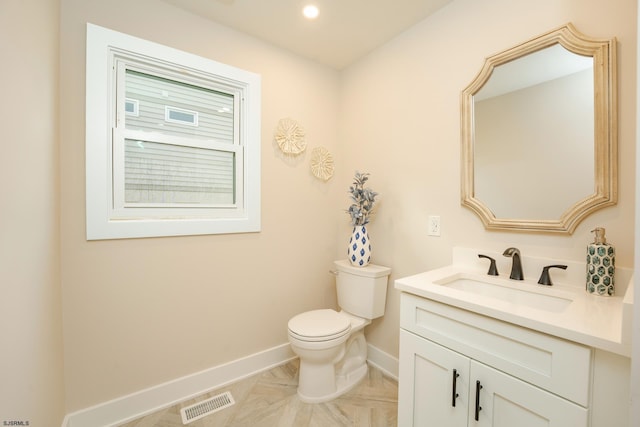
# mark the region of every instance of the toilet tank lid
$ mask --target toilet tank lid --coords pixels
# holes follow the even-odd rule
[[[360,267],[354,266],[347,260],[336,260],[334,264],[338,272],[344,272],[355,275],[366,277],[376,278],[381,277],[387,276],[391,273],[391,268],[383,266],[373,264],[369,264],[364,267]]]

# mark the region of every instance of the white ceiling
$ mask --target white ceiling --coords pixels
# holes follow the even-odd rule
[[[180,8],[259,38],[303,56],[337,69],[342,69],[433,13],[451,0],[188,0],[162,0]],[[314,20],[308,20],[302,16],[301,10],[308,2],[318,6],[321,14]]]

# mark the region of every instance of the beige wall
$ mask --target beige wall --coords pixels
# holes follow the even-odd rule
[[[617,245],[617,265],[633,267],[635,121],[636,5],[635,0],[544,0],[533,3],[522,0],[455,0],[450,4],[347,70],[342,76],[341,127],[343,174],[356,167],[369,171],[372,175],[370,182],[383,197],[377,217],[370,227],[374,248],[374,261],[393,267],[392,279],[442,266],[450,262],[452,246],[461,246],[503,250],[511,245],[520,248],[523,254],[583,261],[586,244],[592,239],[590,231],[597,226],[606,227],[609,241]],[[473,80],[483,64],[484,58],[562,25],[572,21],[578,30],[594,37],[617,37],[619,69],[619,202],[617,206],[600,211],[583,221],[571,236],[493,232],[487,232],[473,212],[460,206],[460,92]],[[399,311],[397,291],[389,290],[386,316],[368,329],[368,341],[387,352],[397,355]],[[441,216],[441,237],[427,237],[427,217],[431,214]],[[529,278],[540,272],[524,272]],[[347,227],[343,225],[341,233],[347,233]]]
[[[393,267],[392,279],[447,264],[453,246],[459,245],[500,250],[515,244],[524,254],[582,260],[591,229],[603,225],[618,249],[618,265],[632,267],[635,152],[636,4],[634,0],[542,0],[534,6],[523,0],[456,1],[340,74],[155,0],[61,0],[60,43],[60,108],[57,112],[57,0],[13,0],[0,3],[0,45],[15,67],[2,69],[5,93],[14,104],[2,103],[5,151],[0,178],[20,185],[1,189],[5,200],[21,200],[21,206],[5,203],[0,211],[2,301],[9,301],[0,328],[3,344],[2,378],[9,378],[10,388],[0,387],[1,416],[8,401],[14,418],[29,418],[33,425],[50,425],[59,421],[65,395],[67,413],[287,342],[286,322],[295,312],[335,305],[333,278],[326,273],[335,257],[343,257],[349,228],[344,209],[348,202],[346,190],[355,169],[372,173],[370,185],[381,194],[381,204],[370,230],[374,243],[374,262]],[[86,242],[84,231],[84,57],[86,21],[251,70],[262,75],[262,233],[256,234],[140,239]],[[571,20],[584,33],[598,37],[619,37],[620,198],[618,206],[598,212],[580,224],[573,236],[485,232],[478,218],[459,204],[459,93],[475,76],[485,57]],[[337,175],[326,184],[313,179],[308,170],[309,152],[298,158],[284,158],[273,145],[272,134],[279,118],[295,117],[307,130],[309,149],[322,144],[336,154]],[[398,293],[390,287],[386,316],[368,328],[369,342],[397,356],[398,328]],[[427,237],[426,222],[430,213],[442,216],[442,237]],[[29,82],[27,89],[11,83],[18,77]],[[61,391],[63,346],[65,393]],[[36,115],[38,120],[26,120],[24,110]],[[60,311],[63,315],[64,339],[60,335]],[[58,276],[61,280],[63,302],[61,311]],[[25,165],[36,160],[34,169],[27,171]]]
[[[640,292],[635,292],[634,297],[635,313],[633,321],[632,338],[633,345],[632,352],[631,376],[630,380],[631,384],[630,391],[631,404],[630,419],[635,420],[640,419]],[[636,266],[640,264],[640,174],[636,173],[635,181],[636,185],[635,193],[636,197],[635,204],[635,247],[634,262]],[[638,96],[638,87],[636,87],[636,126],[640,121],[640,100]],[[640,288],[640,276],[636,273],[634,281],[635,289]],[[640,152],[636,150],[635,162],[637,171],[638,165],[640,165]],[[640,145],[640,136],[636,130],[636,147]],[[640,77],[640,71],[637,66],[636,71],[636,82]],[[636,11],[637,20],[640,16],[640,11]],[[640,46],[636,46],[636,53],[640,51]],[[636,39],[640,41],[640,34],[637,33]],[[639,61],[636,57],[636,65]]]
[[[2,128],[0,166],[0,198],[2,202],[0,210],[0,353],[0,421],[27,421],[33,426],[60,425],[64,414],[61,309],[59,270],[58,123],[57,87],[58,71],[58,20],[59,6],[57,0],[8,0],[0,2],[0,55],[3,59],[0,75],[2,90],[0,113]]]
[[[321,144],[333,152],[341,149],[337,139],[338,73],[155,0],[63,0],[61,21],[62,97],[61,121],[62,209],[62,282],[64,301],[64,345],[66,372],[67,411],[72,411],[286,343],[286,321],[299,311],[335,305],[333,278],[327,273],[335,256],[335,239],[338,220],[345,220],[346,184],[334,179],[325,184],[312,177],[309,167],[310,150]],[[100,241],[85,241],[84,128],[85,27],[86,21],[262,74],[262,233],[249,234]],[[299,121],[307,133],[308,151],[299,157],[286,159],[272,141],[278,120],[289,116]]]

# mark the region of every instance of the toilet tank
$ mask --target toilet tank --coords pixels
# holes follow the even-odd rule
[[[388,276],[392,270],[387,267],[371,264],[364,267],[358,267],[352,266],[348,260],[340,260],[334,262],[337,271],[336,278],[337,300],[340,307],[345,311],[351,314],[367,319],[374,319],[384,315],[387,291]]]

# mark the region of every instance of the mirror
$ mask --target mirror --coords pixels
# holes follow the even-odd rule
[[[462,181],[461,202],[478,214],[487,229],[572,233],[580,221],[593,211],[617,203],[617,141],[615,55],[615,39],[597,40],[579,33],[570,23],[562,27],[506,51],[487,58],[482,69],[473,81],[462,93]]]

